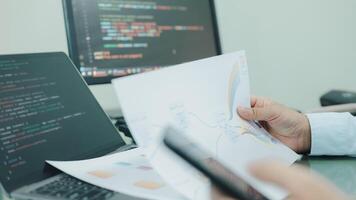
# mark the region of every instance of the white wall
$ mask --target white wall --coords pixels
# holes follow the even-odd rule
[[[356,1],[352,0],[270,0],[266,1],[256,0],[216,0],[220,28],[224,51],[228,52],[243,49],[247,50],[250,68],[252,89],[253,94],[269,96],[281,102],[300,109],[308,109],[318,106],[318,99],[321,94],[332,88],[356,90]],[[0,54],[49,51],[67,51],[61,0],[0,0]],[[103,106],[110,109],[118,105],[110,88],[104,87],[91,87]]]
[[[0,54],[24,53],[54,51],[62,51],[67,53],[68,51],[62,4],[62,0],[0,0]],[[95,86],[91,86],[90,88],[104,109],[111,115],[120,115],[119,104],[114,93],[113,88],[108,85],[99,85]]]
[[[64,21],[62,6],[61,0],[0,0],[0,54],[23,53],[32,52],[55,51],[62,51],[67,52],[67,44]]]
[[[224,51],[232,51],[246,48],[249,61],[252,88],[252,92],[258,95],[269,96],[288,105],[301,109],[309,109],[319,106],[318,98],[325,92],[333,88],[346,89],[356,91],[356,0],[270,0],[266,1],[256,0],[216,0],[223,41]]]

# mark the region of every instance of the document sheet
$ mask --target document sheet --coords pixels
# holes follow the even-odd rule
[[[167,126],[172,126],[198,144],[216,158],[270,199],[281,199],[287,196],[285,191],[273,185],[257,180],[248,173],[247,166],[254,161],[264,159],[272,159],[291,164],[300,156],[271,136],[256,122],[248,122],[240,118],[236,111],[238,106],[250,107],[250,96],[248,66],[244,52],[237,52],[187,63],[160,70],[113,80],[113,86],[120,102],[122,111],[135,140],[139,146],[138,150],[113,155],[106,157],[84,161],[70,162],[48,162],[67,173],[85,181],[112,190],[151,199],[192,199],[197,200],[210,198],[210,182],[192,167],[170,151],[162,143],[163,129]]]
[[[246,57],[244,52],[236,52],[228,54],[175,66],[158,71],[114,80],[113,84],[126,120],[139,146],[145,148],[150,161],[159,174],[177,190],[190,199],[207,199],[209,185],[204,178],[186,165],[164,148],[160,143],[162,139],[162,130],[168,125],[172,126],[186,135],[199,144],[222,162],[231,168],[234,172],[243,177],[258,190],[273,199],[281,199],[287,194],[278,188],[257,180],[249,175],[246,168],[251,162],[262,159],[275,159],[291,164],[298,158],[297,154],[272,137],[256,122],[248,122],[241,119],[236,112],[238,106],[250,107],[250,100],[249,77]]]
[[[93,159],[78,161],[69,161],[65,162],[51,161],[46,161],[51,165],[61,170],[66,173],[89,183],[114,191],[137,197],[148,199],[168,200],[171,199],[186,199],[165,182],[148,161],[146,156],[142,149],[135,149],[128,151],[114,154]]]

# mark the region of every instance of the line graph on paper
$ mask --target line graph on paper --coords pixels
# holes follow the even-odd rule
[[[250,99],[248,81],[248,71],[245,57],[241,56],[226,73],[224,81],[224,89],[219,91],[217,96],[214,92],[203,98],[199,95],[195,96],[193,92],[187,92],[182,98],[178,96],[174,98],[168,98],[164,101],[160,101],[160,105],[153,108],[146,107],[135,114],[130,113],[131,119],[127,119],[134,135],[136,142],[141,146],[147,146],[159,142],[162,131],[167,125],[173,125],[177,129],[203,141],[211,149],[215,149],[213,153],[217,154],[219,147],[223,146],[225,141],[236,142],[242,136],[246,134],[252,135],[254,139],[266,146],[276,141],[266,133],[265,135],[262,129],[253,123],[249,123],[240,119],[236,112],[237,105],[249,106]],[[212,105],[206,102],[212,99]],[[205,91],[210,91],[203,88],[201,89]],[[183,91],[188,91],[188,88]]]
[[[234,143],[238,143],[238,140],[246,134],[254,136],[253,138],[264,146],[269,147],[274,143],[274,139],[253,130],[255,128],[248,123],[244,124],[238,122],[240,121],[234,118],[230,120],[229,115],[224,112],[216,112],[209,117],[205,114],[190,110],[184,103],[174,103],[169,107],[169,111],[172,117],[173,125],[186,135],[197,138],[204,142],[204,144],[198,143],[202,145],[214,155],[217,159],[223,154],[224,146],[226,148],[226,142],[229,141]],[[167,175],[165,177],[170,179],[179,190],[180,191],[184,191],[193,199],[206,199],[203,194],[206,194],[206,188],[209,187],[208,183],[194,172],[190,172],[191,167],[181,163],[180,164],[178,169],[170,167],[170,170],[180,170],[186,172],[177,176],[176,173]],[[164,150],[162,150],[162,146],[157,146],[148,159],[157,164],[154,166],[162,167],[162,160],[165,158],[169,158],[173,160],[166,162],[180,162]],[[157,123],[151,125],[157,128],[165,128]]]
[[[230,119],[230,115],[223,112],[217,112],[208,119],[207,118],[203,119],[199,114],[187,110],[184,104],[177,103],[169,107],[175,123],[173,124],[178,128],[184,133],[199,139],[203,139],[207,147],[216,155],[218,154],[220,148],[224,146],[224,142],[228,141],[236,143],[239,138],[246,134],[252,135],[255,140],[262,144],[266,146],[270,146],[276,143],[277,141],[267,133],[261,131],[262,128],[255,124],[250,123],[240,120],[234,119],[236,118]]]

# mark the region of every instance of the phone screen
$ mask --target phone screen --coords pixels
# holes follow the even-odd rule
[[[226,193],[231,196],[241,200],[249,199],[250,200],[263,200],[267,199],[244,180],[222,164],[211,155],[205,151],[197,144],[192,142],[182,134],[178,132],[172,128],[165,128],[165,136],[162,142],[170,149],[201,172],[211,180],[213,184]]]

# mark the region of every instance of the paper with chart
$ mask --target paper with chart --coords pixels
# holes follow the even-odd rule
[[[123,113],[130,129],[139,146],[150,149],[149,158],[152,164],[161,176],[176,189],[190,199],[207,199],[209,183],[191,169],[178,161],[164,149],[160,147],[162,132],[165,126],[170,125],[183,132],[203,147],[208,150],[221,161],[232,168],[235,172],[244,177],[259,190],[272,199],[279,199],[284,197],[285,193],[279,189],[256,180],[247,173],[246,166],[252,161],[264,158],[273,158],[292,164],[298,157],[295,153],[270,136],[257,124],[241,120],[236,112],[237,106],[250,106],[249,79],[246,58],[244,52],[237,52],[216,57],[183,64],[157,71],[114,80],[113,84],[120,102]]]
[[[170,200],[168,199],[181,200],[186,199],[171,187],[161,178],[148,161],[146,156],[141,149],[132,150],[94,159],[78,161],[68,161],[64,162],[52,161],[47,161],[48,163],[57,168],[70,175],[87,182],[110,190],[119,192],[141,198],[147,199]]]

